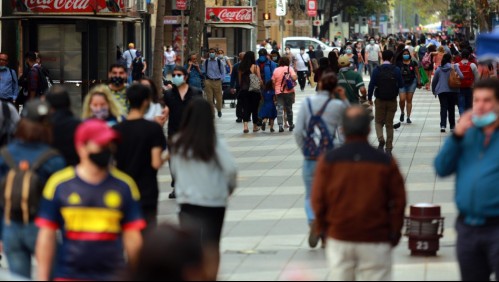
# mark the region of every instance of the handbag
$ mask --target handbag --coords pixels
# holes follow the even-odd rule
[[[252,92],[259,92],[261,91],[261,87],[260,80],[257,75],[256,75],[252,73],[249,76],[250,82],[249,91]]]
[[[460,88],[461,86],[461,79],[458,74],[455,68],[451,68],[450,74],[448,82],[450,88]]]

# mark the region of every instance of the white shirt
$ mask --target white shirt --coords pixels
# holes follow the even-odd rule
[[[302,55],[301,53],[295,55],[296,71],[308,71],[308,67],[310,59],[309,55],[306,53]]]
[[[133,61],[137,56],[136,54],[137,50],[135,49],[130,49],[126,51],[125,51],[123,55],[123,58],[126,60],[127,64],[127,68],[131,68],[131,66]]]
[[[368,61],[374,61],[376,62],[380,60],[379,55],[380,49],[379,45],[375,44],[374,45],[368,44],[366,48],[365,49],[366,52],[368,52]]]
[[[144,119],[151,121],[155,121],[154,119],[159,116],[162,116],[163,110],[160,104],[159,103],[157,104],[151,103],[151,104],[148,111],[144,116]]]
[[[174,55],[175,57],[175,52],[173,51],[166,51],[164,54],[166,65],[173,65],[175,64]]]

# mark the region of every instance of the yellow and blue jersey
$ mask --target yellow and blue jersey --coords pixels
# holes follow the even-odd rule
[[[108,280],[113,279],[116,272],[121,270],[125,265],[122,232],[129,230],[142,230],[146,224],[141,215],[139,201],[140,195],[136,184],[130,177],[116,169],[112,169],[109,175],[104,181],[97,185],[88,184],[78,177],[74,167],[69,167],[53,175],[48,181],[43,193],[43,198],[36,223],[40,228],[49,228],[62,231],[63,239],[62,249],[56,263],[56,269],[54,277],[58,279]]]

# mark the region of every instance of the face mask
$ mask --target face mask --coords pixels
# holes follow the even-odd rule
[[[215,53],[210,53],[209,55],[210,59],[215,59],[216,55]]]
[[[403,59],[406,60],[410,60],[411,56],[410,58],[410,55],[403,55]]]
[[[94,117],[101,120],[106,120],[109,116],[109,109],[105,107],[97,110],[95,109],[91,109],[93,117]]]
[[[352,54],[352,50],[350,49],[346,49],[346,53],[348,54]]]
[[[472,121],[475,126],[479,128],[483,128],[493,124],[497,119],[498,117],[496,113],[495,112],[491,112],[482,116],[478,116],[474,115],[472,118]]]
[[[218,55],[218,58],[223,59],[224,56],[222,55]]]
[[[115,76],[117,77],[111,77],[111,83],[118,87],[123,85],[125,83],[125,79],[121,78],[123,77],[119,77]]]
[[[0,66],[0,71],[8,70],[7,69],[7,67],[5,66]]]
[[[176,76],[172,78],[172,80],[173,84],[177,86],[178,87],[184,84],[185,82],[184,80],[184,76]]]
[[[286,54],[289,54],[291,52],[288,50],[286,50]]]
[[[375,41],[370,41],[370,44],[373,45],[375,44]]]
[[[93,154],[89,154],[89,157],[92,163],[96,165],[98,167],[102,169],[104,169],[108,167],[111,162],[111,160],[112,154],[110,149],[104,149],[102,152]]]
[[[264,62],[266,61],[266,56],[259,56],[259,57],[258,61],[263,63]]]
[[[276,61],[277,63],[278,57],[272,57],[272,59],[275,63]]]
[[[306,51],[299,51],[301,52],[299,53],[303,55],[305,52]]]

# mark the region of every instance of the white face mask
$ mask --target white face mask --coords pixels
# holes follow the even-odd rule
[[[302,55],[306,52],[302,50],[301,52],[300,50],[300,54],[302,54]]]

